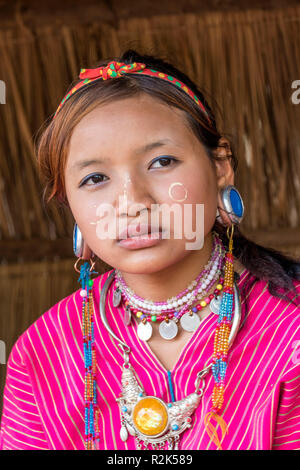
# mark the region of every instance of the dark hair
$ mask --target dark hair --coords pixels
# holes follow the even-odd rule
[[[215,151],[222,136],[217,129],[214,115],[202,92],[190,78],[165,60],[149,55],[142,55],[134,50],[130,49],[123,53],[120,57],[99,62],[94,67],[106,65],[110,60],[114,60],[127,63],[138,62],[145,63],[147,67],[172,76],[185,83],[201,101],[205,108],[211,121],[209,126],[205,115],[194,101],[183,91],[166,81],[140,74],[126,74],[114,80],[97,80],[80,89],[66,101],[56,116],[45,129],[38,143],[37,153],[40,172],[45,182],[45,191],[49,194],[48,201],[55,196],[60,200],[65,200],[63,174],[69,140],[73,129],[81,118],[101,103],[127,98],[140,93],[146,93],[161,101],[184,111],[187,123],[196,136],[204,146],[211,161],[216,158]],[[234,255],[253,275],[256,279],[268,281],[268,290],[273,295],[294,303],[290,295],[295,289],[293,280],[300,280],[300,262],[275,250],[264,247],[246,238],[236,225],[234,232]],[[229,246],[225,227],[216,220],[213,228],[220,236],[225,246]],[[234,172],[237,168],[237,159],[233,151],[229,156]],[[68,92],[78,81],[78,80],[70,86]]]

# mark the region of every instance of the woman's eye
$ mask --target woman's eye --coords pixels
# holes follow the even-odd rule
[[[89,175],[83,179],[79,186],[80,187],[84,186],[85,185],[89,186],[93,186],[97,185],[101,183],[107,179],[107,177],[106,176],[102,174],[97,173],[95,174]]]
[[[169,166],[173,165],[173,164],[178,160],[173,157],[169,157],[165,156],[163,157],[159,157],[154,160],[150,166],[151,167],[157,168]]]

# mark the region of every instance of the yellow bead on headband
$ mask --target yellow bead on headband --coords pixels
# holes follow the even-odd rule
[[[78,90],[89,83],[101,78],[104,80],[120,77],[125,74],[138,73],[155,77],[165,80],[181,89],[191,97],[201,109],[205,115],[208,122],[211,126],[211,121],[204,106],[196,95],[181,81],[169,75],[146,67],[145,63],[139,63],[135,62],[130,64],[126,64],[121,62],[111,61],[105,66],[89,69],[81,69],[80,71],[79,78],[83,80],[76,84],[65,96],[56,110],[54,117],[55,118],[60,109],[67,99],[68,99]]]

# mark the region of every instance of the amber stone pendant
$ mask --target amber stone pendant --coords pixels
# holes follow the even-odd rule
[[[132,416],[133,423],[136,429],[142,434],[146,436],[157,437],[164,433],[168,426],[168,413],[167,408],[163,401],[155,397],[147,396],[147,397],[140,399],[133,409]]]

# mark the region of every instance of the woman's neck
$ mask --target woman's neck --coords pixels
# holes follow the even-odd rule
[[[205,237],[202,249],[196,251],[190,250],[186,256],[179,262],[165,269],[158,272],[143,274],[134,274],[120,271],[127,285],[133,289],[134,293],[143,298],[155,301],[164,301],[169,298],[176,295],[187,287],[189,283],[195,279],[203,269],[211,257],[213,245],[212,233],[211,232]]]

